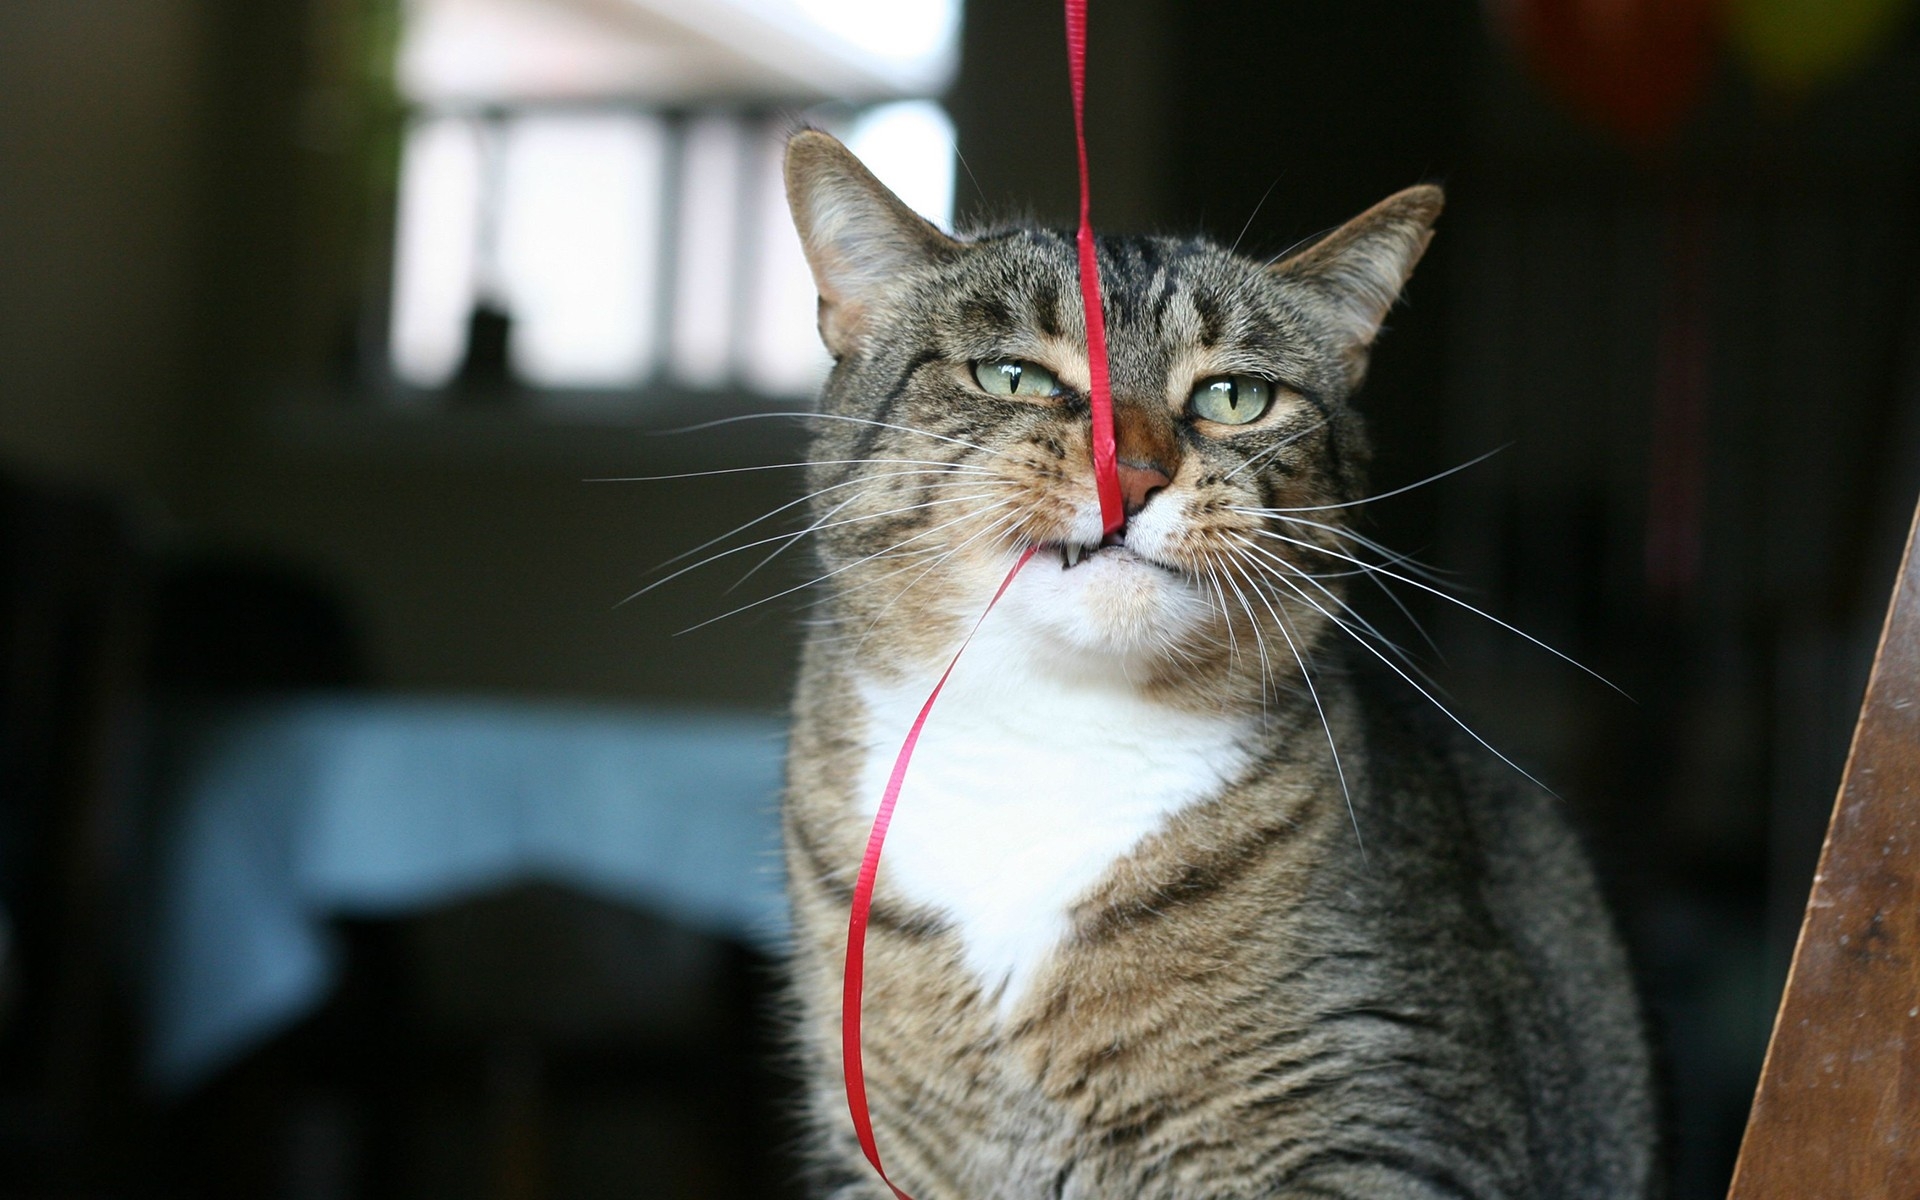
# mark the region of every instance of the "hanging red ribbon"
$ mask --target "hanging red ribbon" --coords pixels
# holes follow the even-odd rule
[[[861,1006],[864,977],[864,946],[881,851],[911,758],[933,706],[965,649],[1019,572],[1037,552],[1037,545],[1026,548],[1007,574],[923,704],[900,749],[880,801],[856,881],[852,897],[843,982],[843,1069],[847,1098],[858,1141],[866,1157],[899,1200],[911,1200],[887,1175],[878,1153],[867,1102],[861,1046]]]
[[[1100,504],[1104,535],[1113,533],[1124,524],[1125,516],[1118,476],[1115,428],[1097,257],[1090,212],[1090,184],[1084,123],[1086,35],[1086,0],[1065,0],[1067,43],[1080,190],[1077,241],[1090,382],[1092,462]]]
[[[877,1147],[867,1098],[861,1044],[864,949],[880,856],[909,764],[934,704],[974,635],[1039,547],[1030,545],[1015,562],[923,703],[900,748],[876,812],[851,899],[843,982],[843,1073],[850,1116],[863,1154],[898,1200],[912,1200],[887,1176]],[[1091,453],[1104,534],[1114,533],[1125,523],[1125,514],[1117,472],[1116,440],[1097,259],[1090,215],[1090,190],[1083,116],[1086,37],[1086,0],[1065,0],[1067,40],[1080,185],[1079,225],[1077,243],[1090,381]]]

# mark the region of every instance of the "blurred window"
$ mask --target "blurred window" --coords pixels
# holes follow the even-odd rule
[[[827,364],[813,327],[813,287],[786,212],[780,172],[781,135],[803,119],[835,131],[909,204],[942,226],[950,222],[954,159],[952,124],[931,98],[952,76],[960,0],[413,0],[398,58],[401,91],[412,113],[402,150],[389,342],[391,371],[411,388],[437,389],[459,378],[545,389],[634,392],[659,383],[683,389],[743,388],[774,396],[806,394],[816,386]]]

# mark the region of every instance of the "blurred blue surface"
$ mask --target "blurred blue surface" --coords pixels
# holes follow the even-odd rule
[[[777,816],[785,722],[763,717],[516,702],[328,697],[277,701],[197,716],[169,735],[174,769],[155,880],[148,1074],[162,1091],[182,1091],[321,1004],[341,967],[328,922],[332,917],[397,915],[535,879],[579,887],[709,931],[777,950],[786,935]]]

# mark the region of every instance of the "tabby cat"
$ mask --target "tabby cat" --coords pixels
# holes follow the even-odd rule
[[[794,711],[784,829],[795,929],[794,972],[818,1194],[851,1200],[889,1195],[858,1150],[841,1085],[841,978],[851,888],[887,774],[919,706],[1019,553],[1040,546],[961,658],[917,749],[882,861],[867,949],[864,1056],[878,1142],[893,1179],[917,1200],[1642,1197],[1655,1191],[1648,1052],[1621,948],[1556,803],[1470,743],[1371,651],[1343,589],[1362,568],[1342,518],[1363,493],[1369,443],[1350,401],[1381,322],[1429,240],[1442,195],[1434,186],[1404,190],[1276,266],[1250,261],[1198,239],[1104,236],[1099,243],[1126,525],[1104,538],[1090,463],[1088,369],[1072,236],[1020,227],[950,237],[910,211],[828,134],[804,130],[787,145],[788,198],[819,290],[819,330],[833,357],[810,473],[812,525],[827,593],[806,644]]]

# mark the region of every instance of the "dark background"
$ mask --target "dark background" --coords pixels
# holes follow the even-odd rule
[[[326,1014],[188,1099],[147,1096],[126,1073],[138,1038],[125,950],[143,826],[134,750],[145,715],[182,691],[306,685],[781,707],[792,669],[791,614],[758,613],[679,639],[671,632],[719,610],[718,586],[667,588],[615,609],[647,567],[790,497],[779,473],[646,486],[584,485],[586,477],[776,461],[799,433],[652,439],[631,423],[566,423],[497,407],[404,421],[361,403],[381,298],[361,260],[384,236],[381,190],[365,173],[393,123],[347,85],[391,10],[355,0],[13,0],[0,8],[0,469],[8,483],[7,876],[66,896],[60,945],[89,987],[62,1001],[72,1058],[50,1075],[31,1047],[8,1051],[1,1169],[30,1195],[767,1195],[779,1161],[730,1174],[710,1166],[781,1142],[764,1124],[783,1084],[754,1066],[766,967],[743,951],[717,946],[686,1010],[541,1086],[582,1113],[561,1149],[528,1150],[518,1080],[542,1061],[537,1021],[445,1029],[419,982],[443,945],[476,920],[505,948],[593,927],[640,955],[678,936],[581,898],[544,890],[356,931],[353,983]],[[1106,0],[1094,6],[1089,110],[1096,221],[1104,228],[1207,232],[1271,255],[1415,181],[1445,183],[1449,212],[1377,352],[1365,395],[1384,490],[1500,449],[1490,461],[1373,509],[1369,534],[1453,573],[1465,597],[1607,675],[1627,700],[1471,613],[1410,593],[1457,711],[1565,798],[1591,835],[1640,963],[1668,1067],[1678,1196],[1722,1194],[1920,477],[1920,326],[1914,170],[1920,148],[1920,45],[1911,19],[1853,69],[1798,97],[1767,93],[1722,54],[1670,137],[1638,145],[1575,113],[1471,3]],[[1058,10],[1052,3],[971,0],[951,107],[960,135],[959,212],[1070,218],[1075,197]],[[90,871],[55,879],[31,839],[38,797],[57,807],[76,761],[103,807]],[[83,663],[77,677],[33,665],[48,637]]]

